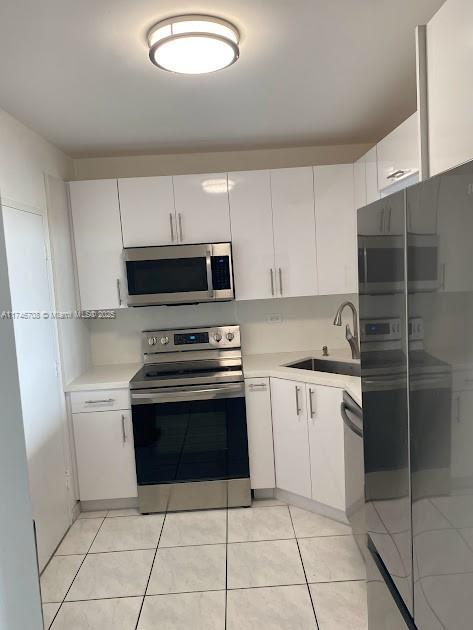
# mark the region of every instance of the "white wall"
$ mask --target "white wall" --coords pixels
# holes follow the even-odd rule
[[[348,352],[349,348],[344,336],[344,327],[333,327],[333,319],[337,308],[344,299],[352,299],[356,302],[357,296],[336,295],[286,299],[163,307],[124,309],[117,312],[117,320],[90,320],[88,324],[91,334],[92,361],[94,365],[124,362],[141,362],[140,331],[149,329],[197,327],[203,325],[213,325],[239,323],[242,327],[242,347],[245,354],[302,350],[320,350],[324,344],[330,349],[344,349]],[[282,323],[268,323],[267,318],[276,315],[281,315]]]
[[[352,163],[371,148],[371,144],[294,147],[274,149],[261,149],[233,151],[152,155],[74,159],[74,179],[81,180],[122,177],[134,177],[229,171],[250,170],[331,164]]]
[[[26,455],[13,328],[12,320],[0,319],[0,398],[2,406],[0,422],[0,571],[0,629],[5,630],[41,630],[42,624],[39,588],[33,532],[33,519],[28,487]],[[0,311],[12,309],[8,281],[3,225],[0,220]]]

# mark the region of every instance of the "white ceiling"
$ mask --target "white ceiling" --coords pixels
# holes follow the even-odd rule
[[[376,141],[415,110],[415,25],[427,22],[444,0],[206,0],[198,1],[149,0],[17,0],[0,3],[0,105],[72,156],[171,152],[293,145],[328,144]],[[214,74],[199,77],[177,76],[159,70],[148,61],[145,34],[154,22],[171,15],[188,12],[215,14],[233,21],[241,31],[241,58],[234,66]]]

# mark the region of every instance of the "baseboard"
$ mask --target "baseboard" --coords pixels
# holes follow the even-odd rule
[[[304,497],[276,488],[275,497],[280,500],[305,510],[310,511],[340,522],[344,524],[349,524],[347,516],[343,511]]]
[[[271,499],[275,498],[276,489],[274,488],[270,488],[266,489],[256,489],[252,491],[255,499]]]
[[[138,497],[132,497],[132,498],[100,500],[84,501],[80,501],[80,511],[83,512],[96,511],[120,509],[137,508],[138,506]]]

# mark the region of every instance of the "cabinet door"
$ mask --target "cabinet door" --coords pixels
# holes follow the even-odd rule
[[[124,278],[124,267],[122,259],[122,240],[117,185],[116,180],[96,180],[90,181],[69,182],[70,195],[78,275],[81,306],[82,310],[88,310],[114,308],[121,306],[122,300],[121,293],[125,291]]]
[[[249,454],[251,485],[251,489],[266,489],[275,487],[275,478],[271,402],[269,378],[254,378],[245,380],[245,387]]]
[[[80,501],[137,497],[137,488],[133,441],[133,433],[129,410],[72,414],[76,452]]]
[[[227,173],[217,173],[215,174],[183,175],[173,177],[176,214],[179,242],[184,243],[201,243],[226,242],[231,240]]]
[[[119,198],[123,235],[123,243],[125,247],[155,246],[172,244],[177,241],[172,177],[142,177],[136,178],[118,179]]]
[[[310,464],[305,387],[305,383],[271,378],[271,394],[273,425],[276,484],[277,488],[291,492],[309,498],[311,497],[311,487]]]
[[[359,208],[361,208],[367,205],[366,176],[366,161],[364,156],[354,163],[354,199],[355,211]]]
[[[270,178],[270,171],[246,171],[244,172],[229,173],[229,179],[232,183],[232,187],[229,193],[233,259],[236,299],[240,300],[249,299],[262,299],[274,297],[276,289],[274,271],[274,252]]]
[[[356,293],[358,289],[357,278],[358,274],[357,261],[357,236],[356,219],[354,209],[354,177],[352,164],[345,165],[319,166],[314,168],[314,182],[315,196],[318,290],[319,294],[333,294]]]
[[[273,214],[275,254],[278,293],[285,297],[312,295],[317,295],[316,245],[313,176],[313,169],[309,167],[271,170],[271,183]]]
[[[411,176],[419,171],[418,124],[418,116],[416,112],[378,143],[377,148],[378,170],[378,188],[380,191],[391,185]]]
[[[364,159],[366,166],[366,204],[372,203],[380,199],[380,195],[378,187],[378,174],[377,151],[377,147],[375,146],[365,154]]]
[[[343,398],[343,391],[337,388],[313,385],[307,385],[307,406],[309,410],[308,416],[312,490],[312,499],[337,509],[345,511],[345,478],[343,421],[340,414],[340,408]]]

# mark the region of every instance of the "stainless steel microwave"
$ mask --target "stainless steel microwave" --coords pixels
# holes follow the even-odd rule
[[[404,237],[400,235],[358,235],[359,294],[386,294],[403,292],[405,267],[404,255]],[[409,262],[408,290],[419,292],[433,292],[439,289],[438,235],[432,234],[415,234],[409,233],[407,237],[407,255]]]
[[[205,244],[128,248],[123,249],[128,289],[127,302],[128,306],[170,305],[202,302],[225,301],[234,299],[234,290],[231,243],[213,243]]]

